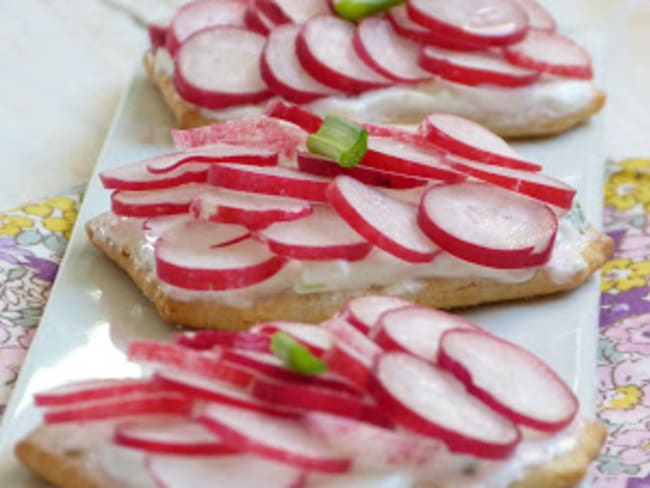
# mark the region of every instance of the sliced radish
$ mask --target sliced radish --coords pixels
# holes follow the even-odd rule
[[[424,46],[420,52],[419,63],[424,69],[445,79],[466,85],[474,86],[479,85],[493,85],[501,87],[517,87],[531,85],[541,76],[539,71],[514,66],[499,53],[490,51],[462,52],[448,50],[432,46]]]
[[[222,443],[218,437],[200,424],[181,417],[153,417],[155,418],[125,421],[117,424],[114,431],[113,442],[117,445],[159,454],[170,454],[182,456],[218,456],[237,452]]]
[[[333,448],[352,459],[356,469],[375,471],[379,469],[391,470],[409,468],[419,468],[432,462],[437,457],[441,450],[441,444],[430,439],[403,432],[397,432],[377,427],[366,422],[361,422],[350,418],[318,412],[310,412],[304,417],[303,421],[311,433]]]
[[[370,295],[351,299],[345,305],[340,315],[363,333],[367,335],[373,327],[381,315],[385,312],[412,305],[409,301],[397,297],[382,295]]]
[[[356,231],[372,243],[386,252],[406,261],[413,262],[430,262],[440,250],[422,232],[416,222],[416,210],[414,206],[389,197],[347,176],[340,175],[336,177],[328,188],[327,193],[328,200],[337,213]]]
[[[476,325],[456,315],[425,307],[411,305],[387,311],[380,316],[373,330],[376,342],[387,351],[400,351],[412,354],[432,363],[436,363],[438,356],[439,345],[441,336],[448,330],[457,329],[478,329]]]
[[[300,127],[305,131],[309,133],[314,133],[319,129],[323,121],[321,117],[306,110],[297,105],[288,103],[281,100],[272,100],[267,106],[265,114],[269,117],[285,120]]]
[[[263,352],[269,350],[270,338],[266,335],[252,332],[223,330],[201,330],[177,333],[173,337],[173,342],[182,346],[199,351],[204,351],[219,347],[234,348],[248,350],[253,350]]]
[[[175,187],[181,185],[191,183],[201,183],[207,181],[208,166],[202,163],[191,163],[185,164],[177,169],[164,174],[154,174],[148,171],[147,167],[149,160],[138,162],[104,171],[99,174],[103,186],[107,189],[113,189],[135,191],[151,190]],[[162,157],[169,157],[168,154]]]
[[[270,250],[279,255],[288,258],[302,260],[321,260],[340,259],[351,261],[362,259],[371,251],[372,245],[356,232],[335,212],[328,207],[322,206],[316,206],[310,215],[291,222],[278,222],[258,231],[257,236],[260,240],[267,244]]]
[[[389,80],[367,67],[355,52],[353,45],[354,25],[333,15],[320,15],[309,20],[304,24],[296,40],[296,53],[301,64],[309,74],[327,86],[348,93],[357,93],[386,86]]]
[[[502,187],[565,210],[571,209],[576,192],[575,188],[559,180],[542,174],[502,167],[491,164],[478,163],[460,158],[450,158],[446,159],[454,169],[480,180]]]
[[[418,82],[431,78],[430,74],[423,70],[418,63],[419,52],[420,48],[418,44],[403,37],[396,33],[390,22],[382,17],[370,17],[361,21],[356,28],[353,40],[354,48],[357,54],[368,66],[381,75],[389,79],[400,82]]]
[[[142,228],[145,232],[146,238],[150,241],[154,241],[167,233],[173,234],[170,229],[178,228],[182,228],[194,220],[192,216],[188,214],[177,214],[175,215],[170,215],[147,218],[142,224]],[[241,234],[236,234],[232,237],[235,238]]]
[[[419,130],[423,137],[438,146],[454,154],[479,162],[535,172],[542,169],[542,165],[522,160],[507,142],[500,137],[484,127],[470,120],[450,114],[442,113],[428,115],[420,124]]]
[[[263,12],[257,8],[255,0],[251,0],[245,10],[244,19],[245,24],[250,30],[260,34],[266,36],[274,29],[278,26],[278,25]]]
[[[496,459],[507,458],[519,442],[521,435],[517,427],[505,418],[499,415],[467,392],[462,384],[451,375],[409,354],[393,352],[382,355],[377,362],[371,384],[371,392],[386,413],[397,423],[417,433],[438,439],[445,443],[451,452],[474,455],[481,458]]]
[[[305,428],[293,421],[278,418],[217,404],[205,404],[197,413],[198,420],[220,436],[226,443],[242,451],[255,454],[272,460],[282,462],[303,469],[333,473],[340,473],[348,471],[351,463],[349,459],[338,454],[311,436]]]
[[[159,216],[187,213],[193,200],[197,195],[210,189],[212,186],[202,183],[191,183],[176,187],[163,189],[142,191],[131,191],[117,190],[111,194],[111,209],[114,214],[121,216],[145,218]]]
[[[298,151],[297,160],[300,170],[310,174],[332,178],[340,174],[344,174],[352,177],[368,185],[390,188],[407,189],[419,187],[427,184],[426,180],[418,178],[414,178],[393,172],[380,170],[362,165],[358,165],[351,168],[346,168],[339,165],[336,161],[310,153]]]
[[[45,407],[60,406],[103,399],[125,395],[129,395],[139,393],[153,393],[161,390],[159,386],[146,379],[101,379],[99,380],[88,380],[71,383],[41,392],[34,394],[34,403],[38,406]]]
[[[330,179],[310,175],[284,167],[261,167],[225,163],[211,167],[208,176],[208,182],[213,185],[224,188],[235,190],[301,199],[318,202],[326,201],[325,192]]]
[[[151,364],[157,367],[161,366],[167,369],[173,369],[194,375],[199,375],[221,381],[239,387],[246,387],[250,385],[254,377],[252,372],[228,361],[223,359],[219,353],[211,352],[195,351],[185,347],[175,344],[150,341],[130,341],[127,355],[130,361],[147,364]]]
[[[147,25],[147,31],[149,38],[151,51],[155,53],[158,48],[165,47],[168,28],[167,26],[153,23]]]
[[[529,20],[529,25],[531,29],[534,29],[552,32],[556,31],[557,27],[555,20],[551,14],[538,2],[535,0],[515,0],[518,5],[526,12]]]
[[[252,3],[258,11],[262,13],[271,21],[278,26],[293,22],[287,15],[278,3],[274,0],[252,0]]]
[[[77,403],[48,409],[44,414],[44,419],[46,423],[83,422],[141,415],[157,415],[161,414],[186,416],[190,414],[193,404],[191,399],[183,395],[173,392],[154,392],[150,393],[137,393],[116,397],[99,399],[82,403]]]
[[[171,22],[166,39],[166,46],[172,57],[181,44],[194,33],[207,27],[220,26],[244,27],[245,0],[195,0],[178,9]]]
[[[496,411],[519,424],[543,431],[554,432],[565,428],[575,417],[578,407],[577,398],[563,380],[540,359],[519,346],[494,336],[471,330],[452,330],[444,333],[440,342],[439,364],[454,375],[465,384],[468,390]]]
[[[593,75],[590,54],[584,49],[569,38],[553,32],[546,32],[532,29],[522,41],[506,48],[504,52],[506,58],[515,65],[561,76],[582,79],[591,79]]]
[[[443,249],[456,257],[480,265],[504,269],[523,268],[542,265],[550,258],[558,226],[557,218],[548,206],[498,187],[478,182],[467,182],[458,184],[433,186],[423,195],[418,216],[418,221],[423,231]]]
[[[294,0],[256,0],[255,2],[258,9],[262,10],[268,17],[278,24],[287,23],[293,23],[300,24],[315,16],[328,13],[331,11],[329,6],[327,0],[302,0],[298,2]]]
[[[250,331],[268,336],[280,331],[285,332],[310,350],[311,352],[320,357],[324,354],[331,348],[333,341],[330,333],[325,329],[316,325],[295,322],[279,321],[274,321],[257,324]]]
[[[307,103],[326,96],[335,95],[337,91],[319,82],[302,67],[297,57],[295,49],[295,42],[301,27],[295,24],[288,24],[274,29],[270,34],[265,45],[261,60],[261,75],[268,87],[276,94],[287,100],[297,103]]]
[[[217,487],[240,488],[249,488],[267,486],[269,481],[273,479],[273,486],[279,488],[302,488],[304,484],[304,474],[299,470],[285,464],[268,461],[255,456],[233,455],[201,458],[163,455],[156,455],[147,457],[146,468],[160,488],[187,488],[189,479],[193,488],[212,488]]]
[[[204,108],[217,109],[238,105],[262,102],[272,96],[261,77],[259,65],[265,38],[257,33],[238,28],[217,26],[196,32],[181,45],[176,54],[174,74],[174,84],[180,96],[187,101]]]
[[[408,0],[407,5],[407,11],[410,18],[415,22],[446,37],[457,38],[461,41],[486,47],[508,45],[523,39],[528,29],[528,18],[525,11],[513,0],[457,0],[450,2],[443,0]]]
[[[313,208],[308,202],[295,199],[233,191],[221,188],[214,188],[210,191],[201,193],[192,201],[190,209],[196,218],[217,222],[239,224],[250,229],[261,229],[275,222],[289,221],[299,219],[311,214]]]

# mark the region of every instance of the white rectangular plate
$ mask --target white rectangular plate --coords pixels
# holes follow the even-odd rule
[[[161,321],[150,304],[125,274],[91,246],[85,236],[83,225],[90,218],[109,209],[109,193],[101,188],[96,172],[169,150],[171,146],[169,131],[173,121],[152,84],[140,72],[135,78],[114,122],[89,185],[69,247],[37,334],[24,366],[0,431],[0,487],[35,487],[44,485],[29,475],[13,458],[12,449],[17,440],[39,423],[41,416],[31,401],[34,393],[66,382],[88,378],[136,376],[141,370],[124,358],[128,340],[146,338],[165,339],[173,330]],[[576,391],[586,414],[590,413],[595,385],[595,348],[597,333],[598,282],[593,279],[573,293],[532,302],[483,307],[466,314],[479,324],[502,336],[525,346],[546,360]],[[600,222],[602,168],[604,157],[600,124],[598,120],[557,138],[517,145],[523,155],[543,164],[547,173],[562,178],[578,187],[580,200],[592,222]]]

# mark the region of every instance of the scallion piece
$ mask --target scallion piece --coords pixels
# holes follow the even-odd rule
[[[317,154],[325,156],[337,161],[340,166],[347,167],[353,167],[361,161],[367,150],[367,145],[368,133],[366,129],[359,125],[345,119],[335,116],[326,116],[322,124],[316,133],[309,135],[307,139],[307,146],[310,151]]]
[[[325,364],[317,358],[305,347],[289,335],[283,332],[275,332],[271,339],[270,348],[274,355],[281,359],[288,368],[303,374],[316,374],[323,373],[326,369]]]
[[[404,3],[406,0],[341,0],[334,3],[334,9],[339,16],[348,20],[357,21],[365,17],[373,15],[387,10],[397,5]]]

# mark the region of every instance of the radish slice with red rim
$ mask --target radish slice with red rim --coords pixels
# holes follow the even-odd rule
[[[558,226],[557,218],[548,206],[492,185],[476,182],[467,182],[458,184],[433,186],[423,195],[418,216],[418,221],[423,231],[446,252],[459,258],[479,265],[502,269],[516,269],[543,265],[550,257]]]
[[[208,182],[213,185],[234,190],[301,199],[317,202],[326,202],[325,192],[331,179],[310,175],[284,167],[262,167],[224,163],[210,167],[208,178]]]
[[[333,451],[309,434],[305,428],[294,421],[276,418],[266,415],[217,404],[206,404],[197,411],[198,420],[220,436],[226,443],[239,450],[291,465],[301,469],[333,473],[343,473],[350,469],[350,460]]]
[[[379,317],[373,330],[376,342],[387,351],[399,351],[409,353],[432,363],[436,363],[438,356],[439,345],[441,337],[447,330],[458,329],[479,329],[476,325],[456,315],[449,314],[442,311],[424,307],[411,305],[397,309],[388,310]]]
[[[173,336],[173,343],[198,351],[203,351],[210,350],[216,347],[223,347],[259,351],[265,352],[269,350],[270,339],[267,335],[251,332],[242,331],[220,330],[201,330],[197,331],[190,331],[178,333]]]
[[[287,15],[282,8],[275,0],[252,0],[252,3],[258,11],[264,15],[272,22],[278,26],[293,22]]]
[[[322,97],[335,95],[337,91],[321,83],[306,71],[299,62],[295,50],[295,43],[301,26],[292,24],[278,27],[269,34],[261,59],[261,74],[265,82],[274,93],[289,101],[297,103],[307,103]]]
[[[278,25],[262,11],[257,7],[255,1],[251,0],[247,6],[244,15],[244,21],[247,28],[261,35],[266,36]]]
[[[327,193],[328,200],[337,213],[357,232],[373,244],[396,257],[409,262],[430,262],[439,251],[438,247],[430,241],[417,225],[416,216],[416,210],[414,206],[389,197],[347,176],[337,176],[328,188]]]
[[[308,111],[297,105],[285,102],[281,100],[272,100],[267,106],[265,114],[269,117],[285,120],[300,127],[308,133],[313,133],[317,131],[323,122],[321,117]]]
[[[324,84],[346,93],[358,93],[369,90],[383,87],[389,84],[389,80],[367,67],[355,52],[353,45],[354,25],[333,15],[321,15],[311,19],[304,24],[296,40],[296,53],[304,69],[314,77]]]
[[[507,47],[504,51],[505,57],[513,64],[519,66],[569,78],[588,79],[593,78],[593,73],[590,56],[586,49],[576,44],[573,40],[557,33],[531,30],[521,42]]]
[[[515,425],[506,418],[502,417],[468,393],[463,385],[450,374],[439,369],[420,359],[406,353],[384,353],[378,360],[370,386],[371,392],[386,414],[398,424],[416,433],[438,439],[445,443],[452,453],[468,454],[487,459],[504,459],[511,455],[521,438],[521,434]]]
[[[125,395],[129,395],[139,393],[150,393],[162,391],[159,386],[147,379],[102,379],[98,380],[88,380],[76,382],[60,386],[34,394],[34,402],[37,406],[46,407],[60,406],[77,403],[92,401]]]
[[[256,235],[262,242],[266,243],[270,250],[279,255],[287,258],[311,261],[316,260],[322,260],[341,259],[351,261],[362,259],[371,251],[372,245],[356,232],[335,212],[328,207],[319,206],[314,208],[311,214],[298,220],[287,222],[278,222],[258,231]]]
[[[268,486],[269,480],[273,480],[273,486],[280,488],[303,488],[305,476],[302,471],[285,464],[273,462],[255,456],[235,455],[201,458],[164,455],[152,455],[147,458],[145,463],[147,470],[157,485],[163,488],[187,488],[189,478],[193,488],[212,488],[216,487],[245,488]]]
[[[225,26],[244,27],[245,0],[195,0],[179,8],[171,21],[166,38],[166,46],[172,57],[182,42],[198,31],[208,27],[219,26]]]
[[[255,0],[257,8],[261,10],[271,19],[278,24],[292,22],[290,23],[300,24],[318,15],[330,13],[331,11],[327,0],[301,0],[297,2],[294,0]]]
[[[539,71],[518,67],[507,61],[501,54],[489,51],[465,52],[452,51],[430,46],[424,46],[420,52],[419,63],[424,69],[445,79],[469,86],[492,85],[509,88],[531,85],[541,76]]]
[[[152,174],[148,169],[149,160],[142,161],[114,168],[101,172],[99,176],[103,186],[107,189],[112,189],[134,191],[152,190],[176,187],[184,184],[195,183],[202,183],[207,181],[208,166],[202,163],[191,163],[185,164],[175,170],[162,174]]]
[[[165,47],[168,28],[167,26],[153,23],[147,25],[147,31],[150,43],[151,52],[155,52],[158,48]]]
[[[297,322],[277,321],[259,323],[252,327],[251,331],[267,336],[271,336],[275,333],[281,331],[286,333],[305,346],[314,354],[320,357],[324,354],[331,348],[333,341],[330,333],[324,328],[311,324],[306,324]]]
[[[199,194],[191,203],[190,210],[196,218],[204,220],[242,225],[250,229],[261,229],[275,222],[291,221],[305,217],[312,213],[312,207],[308,202],[295,199],[233,191],[221,188],[213,188],[212,190]]]
[[[422,69],[418,64],[419,50],[419,45],[397,34],[389,21],[382,17],[370,17],[361,21],[357,26],[354,34],[353,45],[356,52],[366,65],[381,75],[389,79],[400,82],[417,82],[429,79],[431,75]]]
[[[484,47],[508,45],[523,39],[528,29],[528,18],[525,11],[513,0],[456,0],[452,2],[444,0],[408,0],[406,5],[409,17],[415,22],[446,37],[456,38],[463,42],[480,45]]]
[[[470,120],[450,114],[436,113],[428,116],[419,124],[419,131],[423,137],[438,146],[450,152],[477,162],[536,172],[542,169],[542,165],[522,160],[507,142],[500,137],[484,127]]]
[[[152,174],[165,173],[175,170],[185,164],[199,162],[209,164],[225,162],[256,165],[263,166],[275,166],[278,162],[278,155],[275,151],[261,148],[240,146],[238,145],[216,144],[202,148],[191,150],[185,153],[178,153],[178,159],[170,159],[163,157],[157,158],[153,158],[147,163],[147,168]]]
[[[142,224],[142,229],[144,230],[146,238],[151,242],[156,240],[170,230],[176,227],[182,228],[182,226],[186,225],[194,220],[192,216],[188,214],[179,214],[175,215],[172,215],[153,217],[146,219]]]
[[[199,183],[192,183],[175,187],[162,189],[142,191],[131,191],[117,190],[111,194],[111,209],[114,214],[122,216],[143,218],[187,213],[193,200],[197,195],[210,189],[210,185]]]
[[[556,432],[566,427],[575,417],[578,407],[578,400],[563,380],[540,359],[519,346],[494,336],[471,330],[453,330],[445,333],[441,340],[439,359],[439,365],[452,373],[465,384],[468,390],[496,411],[519,424],[546,432]],[[510,367],[503,368],[504,363]]]
[[[114,431],[113,442],[120,446],[146,451],[150,453],[167,454],[182,456],[217,456],[236,453],[235,450],[223,444],[218,437],[200,424],[181,417],[165,417],[125,421],[117,424]]]
[[[341,316],[358,329],[364,334],[368,334],[376,323],[380,316],[385,312],[412,305],[412,302],[396,297],[384,295],[371,295],[351,299],[347,302],[342,310]]]
[[[238,28],[218,26],[202,30],[194,34],[181,45],[175,58],[174,83],[176,90],[183,99],[200,107],[210,109],[219,109],[237,105],[257,103],[264,101],[272,95],[261,78],[259,62],[265,41],[264,37],[256,33]]]
[[[519,7],[525,11],[528,17],[530,28],[549,32],[553,32],[557,30],[557,26],[555,20],[551,14],[536,0],[515,0]]]

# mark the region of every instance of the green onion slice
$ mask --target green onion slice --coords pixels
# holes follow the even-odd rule
[[[339,16],[348,20],[357,21],[365,17],[373,15],[387,10],[397,5],[404,3],[406,0],[341,0],[334,3],[334,9]]]
[[[324,363],[317,358],[305,347],[285,332],[275,332],[271,339],[270,348],[274,355],[281,359],[288,368],[303,374],[318,374],[326,371],[326,367]]]
[[[309,135],[307,139],[307,146],[310,151],[317,154],[325,156],[337,161],[340,166],[347,167],[353,167],[360,162],[366,153],[367,149],[367,145],[368,133],[366,129],[359,125],[337,116],[326,116],[322,124],[316,133]]]

